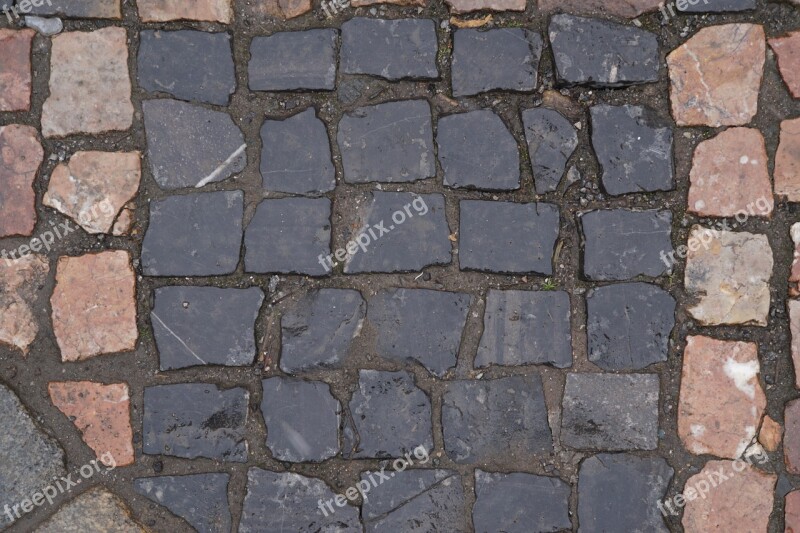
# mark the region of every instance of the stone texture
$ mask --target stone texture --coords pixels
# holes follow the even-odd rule
[[[228,489],[229,475],[224,473],[209,473],[178,476],[164,476],[135,479],[133,486],[137,493],[167,508],[174,514],[184,519],[199,533],[214,533],[231,531],[231,517],[228,501]]]
[[[696,455],[709,454],[724,458],[735,459],[742,456],[757,434],[766,405],[766,398],[757,378],[760,370],[756,343],[722,341],[702,336],[689,336],[683,356],[683,365],[678,413],[678,432],[685,447]]]
[[[773,509],[773,491],[776,483],[777,475],[765,473],[746,464],[740,472],[733,464],[741,464],[728,461],[708,461],[702,471],[688,479],[685,487],[695,487],[702,481],[709,482],[722,469],[727,475],[727,479],[709,492],[705,498],[697,498],[687,501],[682,520],[684,531],[689,532],[720,531],[767,531],[770,515]]]
[[[140,16],[143,22],[160,22],[176,20],[192,20],[218,22],[225,24],[231,23],[233,19],[233,8],[231,0],[196,0],[190,3],[180,0],[138,0],[137,4]]]
[[[40,2],[40,7],[32,3],[30,13],[38,15],[59,16],[64,16],[70,18],[96,18],[121,19],[120,0],[47,0]]]
[[[684,286],[696,303],[688,308],[689,313],[703,325],[767,325],[770,300],[769,281],[772,274],[773,262],[772,252],[766,236],[743,232],[719,231],[695,226],[691,229]]]
[[[679,126],[707,125],[713,127],[747,124],[756,115],[758,95],[762,79],[765,54],[764,30],[761,26],[750,24],[729,24],[703,28],[667,56],[671,86],[671,97],[673,117]]]
[[[578,518],[581,532],[592,533],[613,532],[668,532],[657,504],[664,497],[674,471],[663,458],[640,457],[628,454],[598,454],[584,460],[580,466],[578,484]]]
[[[423,7],[427,5],[427,0],[352,0],[350,5],[354,7],[360,7],[378,4],[391,4],[403,6],[419,6]]]
[[[135,277],[129,253],[120,249],[75,257],[66,256],[59,258],[56,276],[56,285],[51,299],[53,328],[63,362],[84,360],[98,355],[135,350],[138,333],[136,320]]]
[[[786,36],[769,39],[769,44],[777,57],[778,66],[782,77],[790,92],[794,98],[800,98],[800,31],[789,32]]]
[[[44,152],[34,127],[13,124],[0,127],[0,203],[3,207],[0,211],[0,238],[15,235],[32,235],[37,217],[35,209],[36,194],[32,186],[44,157]]]
[[[247,366],[252,364],[256,354],[255,324],[265,294],[256,286],[245,289],[206,287],[169,286],[155,289],[155,303],[150,316],[162,371],[201,365]]]
[[[367,311],[368,321],[376,331],[377,355],[402,362],[413,360],[423,365],[430,372],[441,379],[456,364],[462,336],[470,306],[471,298],[469,294],[422,289],[383,289],[370,299]]]
[[[222,461],[245,462],[248,456],[248,446],[245,435],[249,406],[249,392],[243,388],[219,389],[216,385],[200,383],[182,383],[178,384],[154,386],[144,388],[143,427],[143,453],[154,455],[160,454],[190,459],[201,457]]]
[[[499,11],[524,11],[526,6],[526,0],[445,0],[445,3],[449,6],[451,13],[458,14],[484,10]]]
[[[800,533],[800,490],[795,490],[786,495],[785,502],[785,533]]]
[[[113,152],[81,151],[75,153],[68,162],[59,164],[53,171],[42,204],[53,208],[72,219],[90,234],[111,233],[115,222],[125,205],[135,197],[138,191],[141,177],[141,154],[137,152]]]
[[[52,382],[48,384],[48,391],[52,402],[79,430],[85,443],[95,452],[97,458],[107,466],[117,467],[130,465],[134,463],[133,437],[130,416],[130,399],[128,387],[126,383],[104,384],[88,381],[78,382]],[[103,459],[107,453],[114,459],[110,461]]]
[[[330,385],[320,381],[304,381],[292,378],[274,377],[262,381],[263,393],[261,408],[267,429],[267,445],[276,460],[292,462],[320,462],[335,456],[340,452],[339,434],[341,403],[331,394]]]
[[[81,494],[62,507],[43,524],[36,529],[36,533],[106,532],[123,533],[146,533],[147,529],[132,518],[130,511],[122,500],[102,487],[97,487]]]
[[[561,291],[553,292],[506,290],[502,291],[490,289],[487,296],[483,331],[474,364],[478,369],[492,365],[513,366],[532,364],[551,364],[558,368],[565,368],[572,365],[572,343],[570,329],[570,305],[569,294]]]
[[[26,16],[24,20],[26,26],[35,30],[40,34],[44,36],[51,36],[59,34],[63,31],[63,21],[59,18],[49,18],[34,16]]]
[[[587,296],[587,321],[588,355],[589,360],[604,370],[640,370],[652,364],[667,360],[670,334],[675,324],[676,302],[670,294],[655,285],[643,283],[626,283],[603,286],[591,290]]]
[[[468,188],[503,191],[520,189],[520,174],[519,153],[516,141],[500,117],[489,110],[478,110],[472,112],[450,115],[440,118],[438,122],[436,140],[438,147],[438,157],[444,173],[444,185],[455,188]]]
[[[602,185],[610,195],[670,190],[674,188],[673,143],[673,133],[667,122],[650,109],[631,105],[618,106],[596,105],[591,108],[592,144],[602,169]]]
[[[90,32],[66,32],[52,38],[49,89],[50,93],[42,108],[42,134],[46,137],[62,137],[77,133],[94,134],[118,130],[127,130],[132,126],[134,110],[131,101],[131,83],[128,68],[127,34],[125,29],[120,27],[107,27]]]
[[[453,40],[452,77],[453,95],[457,97],[475,95],[486,91],[503,90],[529,92],[536,88],[538,67],[543,45],[541,36],[535,32],[520,28],[504,28],[484,31],[476,29],[456,29]],[[456,1],[481,2],[485,0],[452,0]]]
[[[783,445],[784,459],[787,471],[790,474],[796,475],[800,474],[800,401],[796,399],[791,401],[786,404],[784,414],[785,433]]]
[[[150,276],[203,276],[231,274],[238,265],[242,238],[242,226],[244,199],[242,191],[218,191],[220,192],[197,193],[168,197],[163,200],[151,200],[149,225],[143,241],[141,258],[143,273]]]
[[[413,79],[435,79],[439,77],[437,65],[437,38],[435,21],[428,19],[401,19],[389,20],[357,17],[344,22],[341,27],[342,41],[340,55],[341,71],[347,74],[366,74],[381,77],[390,80]]]
[[[4,57],[0,68],[0,112],[9,111],[26,111],[30,110],[32,81],[31,64],[31,45],[35,32],[29,29],[21,30],[15,30],[2,28],[0,32],[0,56]]]
[[[223,106],[227,105],[236,87],[234,64],[231,47],[231,36],[227,33],[212,33],[191,30],[169,31],[143,30],[140,34],[137,68],[138,85],[147,91],[167,93],[179,99],[202,102]]]
[[[555,243],[558,237],[560,218],[558,206],[545,203],[520,203],[472,200],[461,200],[460,205],[460,228],[459,261],[461,270],[479,270],[501,273],[534,273],[549,275],[553,273],[552,261]]]
[[[773,209],[773,194],[768,169],[768,159],[764,140],[759,129],[736,127],[725,130],[715,137],[700,143],[695,150],[690,177],[691,184],[688,196],[688,210],[701,216],[733,217],[738,213],[743,212],[749,216],[752,212],[757,216],[770,216]]]
[[[549,13],[558,11],[594,15],[608,15],[631,19],[651,11],[655,11],[663,4],[663,0],[628,0],[624,1],[614,0],[538,0],[538,8],[540,12]]]
[[[800,300],[789,299],[787,305],[789,316],[789,320],[791,339],[791,352],[793,363],[795,370],[795,387],[800,389]]]
[[[781,444],[783,434],[783,430],[782,426],[768,415],[765,415],[762,422],[761,429],[759,430],[758,441],[765,450],[769,452],[775,452]]]
[[[16,347],[26,356],[40,329],[33,312],[39,298],[38,293],[44,285],[49,271],[49,265],[46,257],[36,254],[31,254],[12,261],[6,260],[0,261],[0,311],[0,343]]]
[[[568,85],[585,85],[593,87],[621,87],[658,81],[660,61],[656,35],[642,29],[605,20],[559,14],[551,18],[548,33],[555,60],[555,75],[560,83]]]
[[[555,110],[540,107],[522,111],[522,117],[528,150],[532,166],[536,192],[542,194],[556,190],[564,174],[567,162],[578,145],[577,129],[567,119]],[[441,119],[439,127],[441,132]]]
[[[775,184],[775,193],[786,198],[789,202],[800,202],[800,118],[781,122],[780,142],[776,153],[774,174]]]
[[[569,511],[570,486],[558,478],[541,476],[524,473],[491,473],[476,469],[475,474],[475,490],[477,498],[473,508],[472,514],[475,531],[482,533],[493,531],[501,531],[505,533],[553,532],[572,529]]]
[[[312,0],[259,0],[254,7],[255,11],[264,16],[285,20],[297,17],[309,12],[312,8]]]
[[[454,462],[470,464],[502,463],[530,457],[534,454],[551,452],[553,445],[541,379],[537,373],[529,376],[518,376],[487,380],[447,382],[442,402],[442,422],[445,452]]]
[[[658,414],[659,380],[656,374],[583,374],[569,373],[567,377],[562,409],[561,442],[567,446],[579,449],[592,449],[609,451],[650,450],[657,448],[658,430]]]
[[[327,28],[292,32],[280,32],[267,36],[258,36],[253,39],[250,49],[250,61],[248,67],[249,89],[256,91],[318,90],[334,90],[337,66],[336,59],[336,30]]]
[[[756,8],[756,0],[707,0],[699,1],[694,2],[690,2],[683,7],[682,11],[687,13],[698,12],[734,12],[752,10]]]
[[[392,102],[361,108],[344,115],[339,124],[337,137],[342,156],[345,181],[350,183],[383,182],[409,182],[434,177],[436,173],[430,105],[426,100],[407,100]]]
[[[161,188],[170,190],[185,187],[201,187],[209,183],[220,181],[244,170],[247,160],[245,151],[246,147],[244,136],[228,114],[175,100],[160,99],[143,101],[142,105],[147,143],[147,152],[150,168],[156,181]],[[163,118],[170,117],[170,121]]]

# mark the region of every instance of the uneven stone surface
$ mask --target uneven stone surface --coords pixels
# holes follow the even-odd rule
[[[32,254],[13,260],[0,260],[0,305],[0,342],[17,348],[22,351],[23,355],[27,355],[30,346],[38,334],[39,326],[34,314],[34,310],[38,301],[40,288],[44,286],[46,278],[49,272],[49,265],[46,257],[38,254]]]
[[[795,475],[800,474],[800,401],[796,400],[792,400],[786,404],[784,415],[785,433],[783,445],[785,465],[788,473]]]
[[[35,530],[38,533],[93,532],[107,531],[118,533],[143,533],[148,530],[133,519],[128,508],[120,498],[103,488],[98,487],[79,495],[60,509],[41,526]]]
[[[260,14],[279,19],[289,19],[298,17],[312,10],[312,4],[311,0],[261,0],[253,7]]]
[[[279,91],[303,89],[310,90],[333,90],[335,86],[336,70],[336,29],[313,29],[299,32],[281,32],[268,36],[259,36],[254,38],[251,44],[248,71],[249,89],[256,91]]]
[[[484,10],[501,11],[524,11],[526,6],[526,0],[445,0],[445,3],[449,6],[451,13],[458,14]]]
[[[34,16],[26,16],[24,20],[26,26],[35,30],[40,34],[46,36],[51,36],[59,34],[63,31],[63,21],[59,18],[49,18]]]
[[[187,521],[198,533],[215,533],[221,531],[229,531],[231,526],[231,515],[228,502],[228,489],[229,475],[222,473],[209,473],[178,476],[162,476],[136,479],[133,486],[136,492],[165,507],[171,512]]]
[[[190,5],[180,0],[141,0],[137,2],[139,15],[144,22],[156,22],[176,20],[216,21],[225,24],[232,22],[233,16],[233,9],[231,0],[195,0]]]
[[[791,202],[800,202],[800,118],[781,122],[780,142],[776,153],[774,174],[776,195],[782,196]]]
[[[786,495],[785,502],[785,533],[796,533],[800,532],[800,490],[795,490]]]
[[[792,95],[796,98],[800,98],[800,31],[795,31],[787,34],[786,36],[769,39],[769,44],[777,57],[778,66],[782,77]]]
[[[795,386],[800,389],[800,360],[800,300],[790,299],[787,304],[789,315],[789,321],[791,340],[791,355],[795,372]]]
[[[53,15],[64,16],[72,18],[98,18],[121,19],[120,0],[47,0],[41,2],[39,7],[35,3],[31,3],[30,13],[41,15]]]
[[[559,11],[584,14],[604,14],[627,18],[635,18],[647,12],[656,10],[663,4],[663,0],[627,0],[623,2],[616,0],[538,0],[538,9],[544,13]]]
[[[578,138],[576,129],[567,119],[555,110],[544,108],[535,108],[522,111],[522,116],[529,155],[532,163],[536,194],[542,194],[556,190],[564,174],[567,162],[578,145]],[[441,131],[441,119],[438,130]]]
[[[767,452],[775,452],[781,444],[783,434],[783,430],[782,426],[768,415],[765,415],[763,419],[761,429],[759,430],[758,441]]]
[[[0,127],[0,203],[3,207],[0,211],[0,238],[16,235],[31,235],[37,220],[35,205],[36,195],[32,185],[45,155],[35,129],[29,126],[12,124]]]
[[[0,112],[7,111],[26,111],[30,109],[32,80],[31,65],[31,46],[35,32],[29,29],[21,30],[16,30],[1,28],[0,33],[0,55],[4,58],[0,68]]]

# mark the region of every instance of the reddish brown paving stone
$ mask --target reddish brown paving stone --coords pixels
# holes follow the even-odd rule
[[[134,221],[134,210],[133,206],[127,206],[123,208],[114,224],[112,231],[112,235],[119,236],[126,235],[131,233],[132,228]]]
[[[664,3],[663,0],[538,0],[539,10],[546,14],[557,10],[570,13],[583,14],[605,14],[627,18],[634,18],[644,13],[658,9],[660,5]]]
[[[451,13],[459,14],[482,10],[501,11],[524,11],[526,7],[526,0],[444,0],[449,5]]]
[[[787,403],[785,407],[784,416],[784,438],[783,442],[784,460],[788,472],[795,475],[800,474],[800,400],[796,399]]]
[[[800,490],[796,490],[787,494],[785,500],[785,526],[784,533],[800,533]]]
[[[782,439],[783,429],[781,425],[770,417],[771,416],[766,415],[763,420],[761,428],[759,432],[758,441],[767,451],[772,452],[776,451]]]
[[[771,216],[774,204],[771,183],[767,165],[768,159],[764,139],[758,129],[738,127],[726,130],[715,137],[700,143],[695,150],[690,176],[691,183],[688,196],[688,210],[701,216],[732,217],[743,211],[746,215]]]
[[[800,389],[800,300],[789,300],[787,303],[789,314],[791,338],[791,349],[793,364],[795,372],[795,387]]]
[[[128,386],[124,383],[112,384],[107,385],[88,381],[80,382],[52,382],[48,384],[48,390],[53,404],[72,421],[81,432],[84,442],[95,451],[97,458],[107,466],[124,466],[133,464],[134,458],[130,417],[130,402]]]
[[[781,125],[780,142],[776,153],[774,174],[775,186],[775,193],[780,196],[785,196],[789,202],[800,202],[800,118],[782,121]]]
[[[63,361],[78,361],[102,354],[133,350],[136,345],[137,335],[135,293],[135,275],[130,263],[129,252],[118,250],[85,255],[77,257],[61,257],[58,262],[56,277],[56,286],[51,300],[54,332],[61,351]]]
[[[64,505],[44,523],[36,529],[36,533],[71,533],[75,532],[88,533],[108,532],[119,533],[149,533],[153,530],[144,527],[132,518],[130,510],[121,499],[101,486],[82,493]],[[73,474],[72,481],[77,478]]]
[[[747,124],[755,115],[765,59],[765,41],[764,30],[760,25],[746,24],[728,24],[704,28],[667,56],[671,86],[670,92],[673,116],[679,126],[706,125],[714,127]]]
[[[33,314],[33,308],[38,297],[37,292],[44,283],[49,271],[49,265],[46,257],[32,253],[16,260],[0,260],[0,342],[18,347],[26,356],[30,345],[34,340],[38,332],[38,324]]]
[[[792,95],[796,98],[800,98],[800,31],[790,32],[786,37],[773,38],[769,40],[770,46],[775,53],[777,57],[778,66],[783,79]]]
[[[32,79],[31,70],[31,45],[35,32],[30,29],[18,30],[0,29],[0,76],[0,111],[26,111],[30,109]]]
[[[297,17],[307,13],[312,9],[312,0],[257,0],[252,9],[259,14],[283,20]],[[352,5],[356,6],[360,4],[353,3]]]
[[[800,283],[800,222],[799,222],[792,225],[790,233],[793,241],[794,246],[793,261],[789,276],[790,288],[790,296],[800,296],[800,287],[798,287],[798,283]]]
[[[225,24],[232,22],[233,18],[233,9],[231,5],[231,0],[194,0],[190,2],[183,0],[138,0],[137,3],[140,16],[143,22],[158,22],[178,20],[216,21]]]
[[[44,157],[44,152],[34,128],[29,126],[12,124],[7,126],[0,127],[0,207],[0,238],[15,235],[31,235],[36,222],[34,180]]]

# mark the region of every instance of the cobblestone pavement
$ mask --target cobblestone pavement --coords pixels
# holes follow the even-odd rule
[[[800,532],[800,287],[800,1],[730,0],[452,0],[343,1],[279,0],[21,0],[0,2],[0,276],[0,528],[11,531],[390,532],[709,532]]]

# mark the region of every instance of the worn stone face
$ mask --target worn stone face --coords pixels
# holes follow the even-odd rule
[[[791,120],[785,120],[781,124],[780,142],[776,153],[774,174],[775,184],[775,193],[786,198],[789,202],[800,202],[800,118]]]
[[[712,127],[747,124],[757,114],[758,94],[762,79],[765,54],[764,30],[761,26],[750,24],[726,24],[702,29],[667,56],[671,86],[671,97],[673,117],[679,126],[707,125]]]
[[[57,265],[56,284],[51,300],[53,327],[63,362],[84,360],[98,355],[134,350],[139,333],[136,322],[135,277],[129,253],[120,249],[76,257],[60,257]]]
[[[49,18],[34,16],[25,16],[24,20],[26,26],[35,30],[40,34],[44,36],[52,36],[61,33],[63,30],[63,21],[59,18]],[[0,7],[3,7],[1,2]]]
[[[228,489],[229,475],[224,473],[209,473],[178,476],[164,476],[135,479],[133,485],[136,492],[165,507],[174,514],[182,518],[200,533],[214,533],[218,531],[229,531],[231,526],[231,517],[228,501]]]
[[[452,82],[454,96],[469,96],[492,90],[532,91],[536,88],[538,67],[542,49],[542,38],[538,33],[520,28],[504,28],[485,31],[474,29],[456,29],[453,39]],[[474,2],[484,0],[453,0]]]
[[[155,304],[151,314],[152,327],[159,355],[160,367],[162,371],[199,365],[243,366],[252,364],[256,354],[255,322],[264,298],[263,292],[257,286],[245,289],[206,287],[189,287],[174,286],[155,289]]]
[[[48,0],[41,2],[40,7],[34,3],[30,4],[30,13],[40,15],[51,15],[65,16],[71,18],[98,18],[121,19],[120,0]]]
[[[32,186],[44,156],[44,152],[35,129],[29,126],[12,124],[0,127],[0,206],[0,238],[16,235],[31,235],[37,219],[35,208],[36,194]]]
[[[800,474],[800,401],[796,400],[792,400],[786,404],[784,413],[785,435],[783,444],[785,464],[788,472],[795,475]]]
[[[122,500],[102,487],[97,487],[81,494],[65,505],[41,526],[36,529],[37,533],[63,533],[69,531],[113,531],[117,533],[146,533],[146,529],[131,517],[130,511]]]
[[[522,116],[527,144],[533,170],[536,192],[542,194],[556,190],[564,174],[567,161],[571,156],[578,144],[577,130],[569,121],[555,110],[544,108],[535,108],[522,111]],[[441,119],[438,127],[441,132]]]
[[[36,254],[31,254],[12,261],[0,260],[0,304],[0,343],[11,345],[21,350],[23,355],[27,355],[30,346],[38,335],[39,327],[33,312],[39,297],[38,292],[45,282],[49,269],[49,265],[46,257]]]
[[[657,374],[581,374],[571,373],[567,375],[563,404],[561,434],[561,442],[572,448],[614,451],[639,450],[651,450],[657,448],[659,380]]]
[[[688,308],[689,313],[703,325],[739,324],[743,325],[750,324],[766,326],[770,303],[769,281],[772,274],[773,262],[772,252],[766,236],[743,232],[720,231],[694,226],[690,234],[685,280],[686,292],[698,302]]]
[[[442,402],[442,422],[445,452],[454,462],[472,464],[501,463],[509,457],[526,456],[533,454],[550,452],[553,445],[540,375],[536,374],[528,376],[517,376],[486,380],[447,382]]]
[[[495,11],[524,11],[526,6],[526,0],[444,0],[450,8],[451,13],[458,14],[476,11],[490,10]]]
[[[421,289],[384,289],[370,299],[367,311],[368,320],[377,333],[377,355],[399,361],[415,360],[437,377],[442,377],[455,366],[472,297],[467,294]]]
[[[223,461],[246,462],[248,454],[248,445],[245,439],[245,430],[248,414],[249,392],[242,388],[220,390],[216,385],[200,383],[183,383],[179,384],[154,386],[144,388],[143,441],[143,454],[165,455],[190,459],[201,457]]]
[[[769,40],[769,45],[775,53],[777,57],[778,66],[782,77],[790,92],[794,98],[800,98],[800,31],[789,32],[785,37],[773,38]]]
[[[42,108],[42,134],[46,137],[62,137],[77,133],[94,134],[117,130],[127,130],[133,123],[133,107],[131,101],[131,82],[128,70],[127,32],[122,27],[108,27],[90,32],[66,32],[52,38],[49,89],[50,93]]]
[[[796,533],[800,531],[800,490],[795,490],[786,495],[785,502],[785,533]]]
[[[305,31],[289,32],[279,32],[269,36],[256,36],[251,43],[248,71],[249,89],[256,91],[280,91],[304,89],[309,90],[331,90],[335,89],[336,67],[336,29],[314,29]]]
[[[768,415],[765,415],[762,422],[761,429],[759,430],[758,441],[764,448],[767,452],[775,452],[781,444],[783,432],[782,426]]]
[[[627,0],[623,2],[616,0],[538,0],[538,7],[541,12],[546,13],[561,11],[593,15],[597,14],[617,16],[625,18],[635,18],[647,12],[656,10],[663,4],[663,0]]]
[[[142,0],[137,3],[140,16],[143,22],[159,22],[177,20],[193,20],[219,22],[225,24],[231,23],[233,19],[233,9],[230,0],[196,0],[188,4],[182,0]]]
[[[578,485],[578,518],[582,531],[589,533],[597,533],[615,531],[629,531],[668,532],[657,504],[664,496],[674,472],[664,459],[640,457],[628,454],[598,454],[583,461],[580,466]]]
[[[30,109],[32,77],[31,70],[31,46],[35,31],[28,29],[22,30],[0,29],[0,54],[3,58],[3,62],[0,66],[0,111],[26,111]]]
[[[789,321],[791,337],[791,350],[792,358],[795,370],[795,386],[800,389],[800,300],[789,299],[787,303],[789,314]]]
[[[560,219],[559,210],[555,205],[544,203],[522,203],[470,200],[461,200],[460,205],[460,228],[459,261],[461,270],[480,270],[502,273],[537,273],[549,276],[553,271],[552,260],[555,243],[558,237]]]
[[[297,17],[309,12],[312,8],[312,4],[311,0],[260,0],[253,6],[254,10],[260,14],[274,18],[281,19],[289,19]]]

